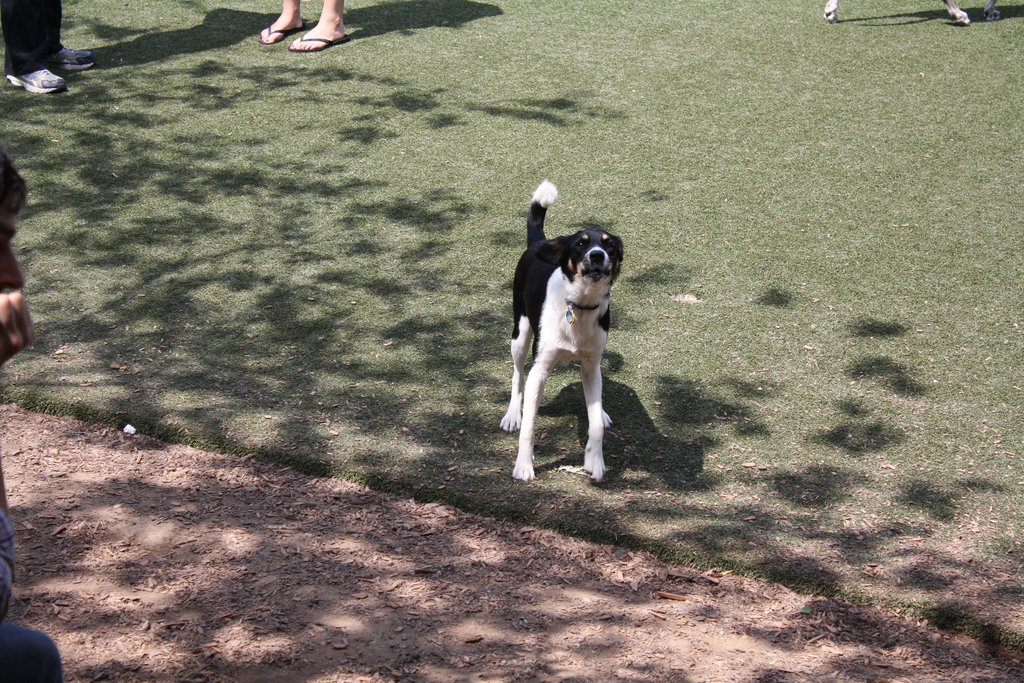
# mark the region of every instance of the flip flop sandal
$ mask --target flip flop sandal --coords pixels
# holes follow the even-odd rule
[[[272,25],[267,27],[258,35],[258,39],[261,44],[268,45],[272,45],[281,42],[287,37],[293,34],[306,30],[306,24],[304,23],[299,27],[283,30],[273,30]],[[263,34],[265,30],[267,33],[267,37],[271,38],[275,36],[281,36],[275,40],[264,40]]]
[[[331,40],[319,38],[302,38],[300,42],[314,42],[321,43],[320,46],[310,49],[297,49],[292,46],[289,46],[289,51],[296,52],[316,52],[325,50],[330,47],[348,42],[352,39],[347,34],[341,38],[335,40]]]

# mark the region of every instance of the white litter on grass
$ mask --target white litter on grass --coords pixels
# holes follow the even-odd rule
[[[585,470],[579,466],[561,465],[556,470],[568,472],[574,474],[586,474]]]
[[[681,303],[694,304],[701,303],[700,299],[692,294],[677,294],[672,297],[674,301]]]
[[[132,425],[127,423],[123,429],[123,432],[127,434],[132,435],[136,433],[136,428]]]

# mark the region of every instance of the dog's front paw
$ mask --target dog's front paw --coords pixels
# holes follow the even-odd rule
[[[500,425],[502,429],[508,432],[513,432],[519,430],[521,423],[521,411],[510,409],[502,419]]]
[[[612,426],[612,420],[606,412],[602,410],[602,416],[603,424],[605,428]]]
[[[535,479],[535,473],[532,463],[522,463],[517,460],[517,461],[513,470],[513,478],[525,481],[531,481]]]
[[[583,470],[590,475],[593,481],[598,482],[602,480],[606,470],[601,449],[595,449],[588,445],[585,453]]]

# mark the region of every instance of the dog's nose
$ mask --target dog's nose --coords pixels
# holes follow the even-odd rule
[[[599,266],[603,265],[605,260],[606,256],[605,252],[601,250],[592,250],[588,255],[588,259],[591,264],[595,266]]]

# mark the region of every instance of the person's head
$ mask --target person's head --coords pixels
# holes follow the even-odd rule
[[[11,242],[16,232],[16,217],[24,205],[27,194],[25,182],[14,167],[13,162],[4,147],[0,144],[0,290],[18,290],[24,286],[24,280],[16,257],[12,249]]]

